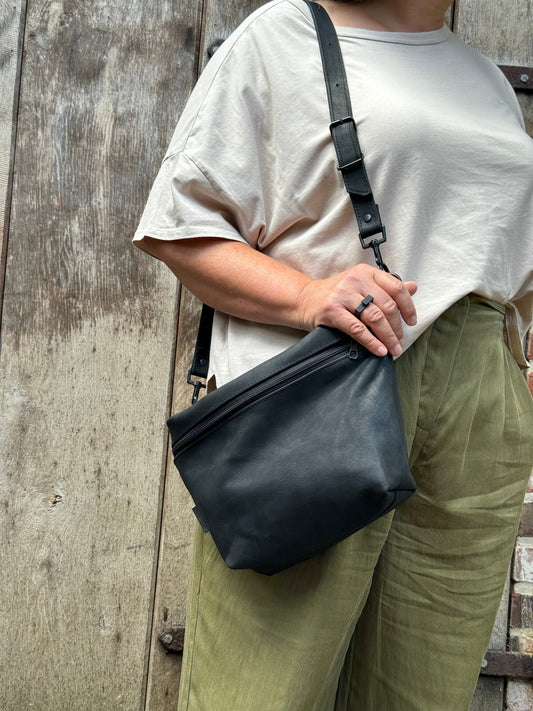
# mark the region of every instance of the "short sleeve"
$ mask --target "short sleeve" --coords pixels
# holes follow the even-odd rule
[[[134,236],[134,241],[142,240],[146,236],[164,240],[174,240],[204,237],[217,237],[245,242],[237,216],[238,208],[229,201],[209,180],[191,159],[183,153],[177,153],[166,158],[163,163],[152,188],[139,225]]]
[[[270,3],[251,15],[217,51],[202,74],[183,112],[156,180],[134,239],[138,240],[146,236],[170,240],[204,236],[214,236],[243,241],[257,247],[268,223],[270,230],[289,203],[285,187],[288,176],[281,162],[291,149],[283,144],[287,139],[287,125],[281,132],[279,123],[288,105],[293,103],[293,88],[287,80],[287,66],[279,61],[280,54],[287,45],[287,37],[280,38],[280,28],[291,35],[296,17],[308,34],[313,32],[304,17],[292,4],[280,1]]]

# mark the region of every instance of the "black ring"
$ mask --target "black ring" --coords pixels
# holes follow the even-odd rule
[[[361,315],[370,303],[374,300],[372,296],[371,295],[367,295],[361,302],[357,308],[355,309],[354,314],[355,317],[360,319]]]

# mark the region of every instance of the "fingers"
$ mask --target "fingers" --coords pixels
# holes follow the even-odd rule
[[[361,334],[367,331],[370,337],[364,338],[372,344],[369,349],[379,355],[384,355],[388,352],[395,356],[401,355],[402,350],[403,334],[400,313],[394,301],[386,295],[382,301],[379,294],[370,305],[356,319],[360,325],[352,323],[352,333],[355,333],[354,338],[360,342]],[[364,325],[364,331],[360,328]]]
[[[414,282],[403,282],[391,275],[376,270],[374,277],[374,291],[369,292],[374,297],[373,301],[361,314],[358,320],[365,326],[370,333],[370,337],[366,336],[361,340],[361,329],[356,324],[352,324],[352,337],[377,355],[384,355],[388,352],[395,356],[399,356],[402,352],[403,336],[403,320],[410,325],[416,324],[416,310],[411,297],[416,292],[417,286]],[[369,341],[370,347],[362,341]]]
[[[382,287],[394,302],[394,307],[398,309],[403,321],[409,325],[416,325],[416,309],[413,301],[411,297],[417,291],[417,287],[416,283],[411,281],[403,282],[392,275],[382,271],[376,270],[374,277],[377,284]],[[385,305],[385,310],[390,309],[390,305]]]
[[[385,356],[389,351],[386,345],[371,332],[361,320],[354,318],[350,311],[345,310],[340,313],[335,327],[346,333],[372,353],[378,356]],[[394,348],[399,343],[393,336],[394,344],[390,347]]]
[[[375,355],[384,356],[388,352],[396,356],[401,354],[403,338],[403,322],[413,326],[416,322],[416,311],[412,298],[417,289],[416,282],[403,282],[392,275],[366,264],[359,264],[344,272],[326,279],[310,281],[300,292],[299,309],[302,315],[300,322],[304,324],[310,324],[310,329],[320,324],[333,327],[345,332]],[[373,297],[373,301],[366,306],[357,317],[354,312],[368,294]]]

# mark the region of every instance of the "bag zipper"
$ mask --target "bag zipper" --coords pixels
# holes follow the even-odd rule
[[[253,387],[232,400],[220,409],[215,411],[202,422],[177,441],[172,447],[173,454],[176,455],[181,450],[188,446],[208,429],[229,415],[235,414],[246,407],[251,401],[268,395],[294,377],[311,372],[326,361],[336,359],[335,356],[341,356],[349,353],[350,345],[345,343],[316,354],[302,362],[291,366],[281,373]]]

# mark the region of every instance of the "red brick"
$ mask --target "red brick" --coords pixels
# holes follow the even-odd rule
[[[510,626],[517,628],[522,627],[522,595],[517,593],[513,592],[511,596],[510,621]]]
[[[533,582],[533,542],[526,542],[528,539],[518,539],[515,549],[515,553],[513,571],[513,580],[516,582]]]
[[[526,628],[533,629],[533,595],[526,595],[514,592],[513,592],[511,598],[510,626],[514,628]]]
[[[517,651],[523,654],[533,654],[533,634],[531,630],[511,629],[510,632],[510,642],[512,651]]]
[[[531,330],[529,334],[527,352],[527,357],[529,360],[533,360],[533,330]]]

